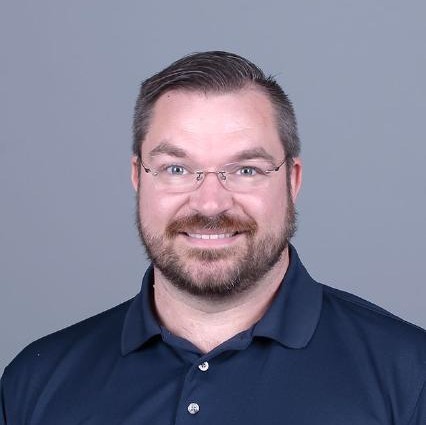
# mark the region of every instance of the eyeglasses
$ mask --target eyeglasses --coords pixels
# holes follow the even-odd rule
[[[258,188],[264,187],[269,184],[271,174],[280,170],[280,169],[289,158],[287,156],[278,166],[273,165],[270,161],[262,159],[256,159],[226,164],[216,171],[207,171],[197,170],[190,166],[183,163],[175,162],[167,162],[160,164],[154,164],[152,168],[145,165],[140,158],[140,162],[146,173],[150,173],[155,178],[154,182],[157,188],[165,192],[174,193],[181,193],[194,191],[199,187],[208,174],[216,174],[219,181],[227,190],[238,192],[246,193]]]

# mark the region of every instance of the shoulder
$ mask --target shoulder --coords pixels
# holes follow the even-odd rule
[[[342,362],[362,375],[370,391],[378,386],[383,397],[390,402],[395,417],[402,417],[406,419],[414,415],[424,415],[423,411],[426,407],[425,383],[426,379],[426,332],[421,328],[405,321],[382,308],[357,296],[325,285],[321,285],[323,289],[323,303],[321,315],[317,331],[317,338],[321,345],[330,344],[332,351],[339,353],[333,357],[336,363]]]
[[[61,330],[48,335],[33,342],[23,349],[6,368],[2,379],[4,387],[10,385],[16,388],[22,385],[34,384],[46,378],[52,370],[65,361],[69,362],[80,361],[86,357],[98,355],[100,351],[107,348],[120,351],[121,332],[127,311],[132,299],[117,306]]]
[[[323,307],[326,314],[342,320],[341,327],[348,326],[353,329],[364,329],[366,335],[378,336],[380,333],[384,337],[388,336],[395,343],[395,337],[402,338],[402,342],[411,342],[417,344],[425,349],[426,343],[426,331],[420,327],[406,321],[373,303],[355,295],[323,284],[321,284],[323,291]]]
[[[393,381],[392,384],[396,386],[405,385],[409,387],[417,386],[419,390],[425,382],[426,374],[426,331],[421,328],[398,317],[378,306],[357,296],[322,284],[323,290],[323,305],[320,323],[319,325],[327,335],[327,338],[333,338],[336,344],[346,347],[347,351],[357,358],[361,364],[368,365],[371,369],[385,376],[387,381]]]

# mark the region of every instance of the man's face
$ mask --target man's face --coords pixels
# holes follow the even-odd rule
[[[149,256],[157,270],[173,284],[183,290],[195,295],[209,297],[228,297],[252,287],[270,270],[284,261],[282,255],[295,228],[294,201],[301,183],[301,163],[295,158],[288,180],[286,176],[286,164],[266,178],[267,183],[247,192],[232,191],[223,186],[214,173],[205,175],[204,181],[193,190],[182,193],[173,193],[158,185],[158,177],[139,169],[137,159],[132,160],[132,182],[138,194],[137,222],[140,235]],[[142,145],[142,160],[149,169],[164,164],[171,164],[189,166],[196,170],[216,171],[239,158],[257,159],[261,156],[270,156],[276,166],[285,158],[284,150],[278,134],[273,107],[265,94],[255,89],[245,89],[234,93],[222,94],[207,94],[183,91],[170,91],[161,96],[155,104],[147,136]]]

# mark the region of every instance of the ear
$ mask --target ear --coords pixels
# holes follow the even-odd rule
[[[302,181],[302,162],[300,157],[295,157],[297,158],[293,158],[293,163],[291,172],[290,176],[291,190],[291,194],[294,202],[295,201],[296,201],[297,196],[301,187]]]
[[[131,180],[134,190],[137,191],[139,186],[139,178],[140,178],[139,174],[140,168],[138,159],[134,154],[131,159]]]

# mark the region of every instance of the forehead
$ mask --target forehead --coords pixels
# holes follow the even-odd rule
[[[225,160],[241,151],[249,149],[263,149],[272,156],[281,157],[285,154],[278,134],[276,114],[269,97],[259,89],[253,88],[246,88],[241,90],[224,94],[181,91],[176,90],[167,92],[158,99],[154,106],[147,135],[142,145],[142,155],[146,155],[162,144],[166,143],[183,150],[196,160],[205,161]]]

